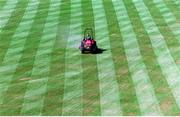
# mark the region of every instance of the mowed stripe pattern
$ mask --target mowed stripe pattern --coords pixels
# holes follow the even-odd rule
[[[151,0],[150,4],[147,0],[110,0],[112,4],[112,11],[115,16],[118,25],[114,34],[110,35],[114,27],[113,22],[110,29],[108,22],[110,22],[107,15],[107,6],[104,6],[107,0],[90,0],[89,5],[91,2],[92,9],[87,9],[83,12],[82,0],[69,0],[66,5],[66,0],[25,0],[25,2],[18,0],[8,0],[1,5],[0,12],[0,49],[2,53],[0,57],[0,115],[45,115],[52,109],[51,115],[104,115],[134,115],[135,112],[127,111],[127,107],[131,108],[136,107],[136,111],[142,115],[180,115],[180,60],[179,56],[174,57],[170,47],[174,47],[178,51],[177,45],[169,45],[170,41],[171,43],[180,42],[180,28],[179,15],[174,11],[179,10],[179,2],[175,0],[164,2],[164,0]],[[97,41],[98,47],[104,49],[103,53],[95,54],[88,54],[82,55],[78,49],[80,42],[83,37],[84,24],[88,24],[94,22],[94,34]],[[168,85],[163,85],[150,81],[155,78],[151,78],[151,74],[154,69],[151,65],[146,63],[145,58],[150,60],[156,61],[153,66],[160,68],[161,73],[157,73],[157,77],[163,74],[164,81],[166,81]],[[139,40],[143,40],[143,35],[146,35],[151,43],[148,43],[143,49],[147,46],[152,48],[154,56],[144,56],[141,50],[142,45],[139,44]],[[142,22],[139,30],[143,30],[148,33],[141,35],[136,33],[138,29],[134,29],[136,20],[129,16],[131,12],[136,14],[139,18],[138,22]],[[93,60],[97,63],[97,70],[92,70],[96,73],[92,73],[86,69],[89,69],[94,66],[84,66],[83,60],[91,59],[91,55]],[[84,78],[88,81],[95,80],[90,76],[98,78],[99,87],[89,87],[89,89],[82,89],[87,85],[83,82]],[[57,59],[62,55],[63,59],[56,65],[63,65],[62,69],[57,69],[63,71],[57,71],[56,67],[51,67],[51,61]],[[151,7],[157,8],[158,12],[153,14],[161,15],[163,23],[159,24],[150,10]],[[166,40],[165,30],[159,29],[162,25],[169,29],[170,33],[175,38],[171,40]],[[121,82],[127,77],[132,80],[132,83],[135,90],[130,90],[128,86]],[[63,13],[70,10],[70,23],[63,23]],[[59,96],[58,101],[63,105],[59,105],[55,103],[46,105],[47,101],[51,102],[55,102],[57,98],[49,98],[47,94],[51,94]],[[122,53],[125,53],[125,58],[119,58],[122,54],[115,50],[119,45],[123,45]],[[167,102],[162,101],[158,94],[166,92],[165,89],[169,89],[166,97],[161,98]],[[86,18],[91,20],[84,20],[83,14],[93,13],[93,18]],[[128,97],[128,100],[124,99],[130,92],[137,97],[138,104],[133,97]],[[123,64],[129,68],[120,73],[117,68],[123,67]],[[57,74],[62,73],[62,75],[58,75],[61,80],[55,79],[51,73]],[[120,59],[124,59],[121,67],[115,67],[115,63],[122,62]],[[101,109],[97,112],[87,106],[93,107],[96,106]],[[58,41],[60,46],[57,51],[53,48],[58,46]],[[53,83],[60,83],[64,86],[53,85]],[[22,14],[17,14],[23,7]],[[119,38],[110,39],[116,35]],[[54,90],[48,90],[48,87],[52,87]],[[58,58],[53,54],[55,50]],[[136,11],[135,13],[132,8],[132,4]],[[113,40],[118,43],[111,44]],[[128,7],[128,1],[132,3]],[[121,90],[126,88],[126,92]],[[88,98],[85,98],[86,94],[88,94]],[[174,5],[174,8],[168,7]],[[17,13],[16,17],[13,13]],[[68,29],[62,27],[70,27]],[[66,34],[60,32],[68,32]],[[129,71],[129,76],[126,75]],[[154,90],[158,87],[159,90]],[[56,110],[62,112],[55,112]],[[97,92],[94,90],[100,90]],[[63,6],[70,5],[66,7]]]

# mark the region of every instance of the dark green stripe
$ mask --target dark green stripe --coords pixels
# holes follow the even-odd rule
[[[120,28],[118,24],[117,17],[121,17],[116,15],[112,2],[113,1],[103,0],[106,17],[108,25],[109,34],[111,49],[113,60],[115,67],[116,76],[118,83],[120,91],[120,99],[119,99],[121,106],[123,114],[124,115],[139,115],[140,113],[139,107],[135,91],[128,67],[127,59],[125,53],[124,47],[123,46],[123,42],[120,30],[118,29]]]
[[[164,38],[169,49],[176,63],[178,64],[178,62],[180,59],[180,55],[176,52],[173,51],[174,48],[179,48],[179,44],[177,40],[175,39],[175,35],[173,34],[163,18],[162,15],[159,10],[152,1],[146,0],[144,2],[150,12],[152,17],[159,29]],[[153,84],[157,85],[158,88],[157,88],[156,92],[159,98],[160,102],[160,106],[163,111],[166,115],[178,115],[180,114],[180,110],[177,105],[174,98],[172,93],[171,90],[170,90],[166,80],[165,81],[165,78],[161,80],[153,79],[152,78],[152,82],[154,80]],[[164,105],[168,105],[168,108],[165,108]],[[154,72],[154,69],[153,70]],[[157,78],[157,75],[156,76]]]
[[[175,4],[173,0],[163,0],[169,8],[173,11],[174,15],[180,16],[179,9],[180,11],[179,7],[180,9],[180,7]]]
[[[3,105],[2,104],[3,109],[1,109],[3,115],[20,115],[21,108],[24,100],[23,101],[26,90],[28,81],[31,77],[31,74],[33,66],[36,53],[42,34],[43,31],[46,18],[47,17],[49,4],[47,0],[41,0],[38,8],[38,12],[36,14],[35,19],[33,23],[32,27],[26,41],[24,50],[23,51],[23,55],[20,60],[19,63],[18,67],[15,72],[12,80],[11,85],[8,89],[7,93],[5,95],[5,99]],[[34,115],[36,114],[35,111],[29,112],[27,113],[30,115]],[[28,80],[20,80],[24,78]],[[39,76],[40,79],[43,76]],[[34,98],[36,97],[32,97],[30,98]]]
[[[7,23],[0,34],[0,65],[3,61],[3,60],[8,48],[9,48],[9,46],[11,39],[14,34],[16,29],[21,21],[21,20],[23,16],[28,3],[27,0],[22,0],[24,1],[19,1],[16,6],[14,11],[12,13]]]
[[[50,74],[50,79],[48,80],[46,98],[45,96],[43,111],[43,115],[62,115],[63,94],[64,92],[64,80],[65,64],[65,60],[66,42],[67,39],[69,34],[70,18],[70,0],[62,0],[61,2],[60,11],[59,28],[57,34],[58,34],[56,40],[55,44],[53,48],[53,53],[51,54],[52,58],[51,56]]]
[[[8,1],[6,0],[0,0],[0,10],[2,10],[2,9],[6,3]]]
[[[177,6],[172,3],[172,0],[163,0],[164,2],[173,14],[176,18],[178,20],[180,20],[180,10]]]
[[[127,9],[132,25],[137,37],[141,52],[142,57],[145,64],[151,81],[155,92],[155,94],[159,102],[160,106],[160,108],[165,115],[170,114],[170,115],[174,115],[178,112],[177,108],[178,108],[172,95],[171,90],[170,90],[166,80],[163,75],[160,67],[156,59],[157,59],[155,54],[154,54],[152,45],[151,44],[150,38],[149,38],[147,33],[144,29],[143,25],[136,9],[132,2],[124,0],[125,5]],[[152,4],[148,6],[150,7],[154,7]],[[133,13],[132,14],[132,9],[134,9]],[[154,11],[153,13],[155,13]],[[156,11],[157,13],[157,10]]]
[[[98,72],[97,68],[96,55],[86,54],[88,55],[82,55],[82,59],[83,75],[83,115],[87,115],[85,116],[92,115],[90,116],[100,115],[100,100],[99,87]],[[82,11],[83,15],[82,16],[83,20],[83,24],[82,29],[84,29],[88,27],[94,28],[94,18],[92,8],[92,4],[90,0],[81,0],[82,7]]]
[[[145,1],[146,6],[148,6],[148,10],[149,10],[152,17],[158,28],[160,32],[163,36],[170,51],[173,58],[174,58],[175,62],[178,62],[180,60],[179,57],[180,59],[180,54],[179,54],[172,49],[177,48],[179,48],[179,43],[176,38],[175,36],[170,29],[163,18],[162,15],[157,7],[155,7],[155,5],[152,1],[146,0],[148,1]]]

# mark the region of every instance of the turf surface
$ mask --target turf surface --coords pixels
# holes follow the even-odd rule
[[[180,2],[177,0],[0,0],[0,115],[180,115],[180,50],[179,46],[180,42]],[[86,27],[93,27],[98,46],[106,50],[99,54],[80,54],[78,47],[83,36],[83,32]]]

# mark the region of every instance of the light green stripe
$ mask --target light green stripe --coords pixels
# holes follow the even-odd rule
[[[108,31],[107,22],[105,18],[105,12],[103,7],[102,0],[92,0],[93,9],[94,17],[96,40],[98,40],[98,46],[102,48],[109,50],[102,53],[104,54],[98,54],[97,56],[98,74],[100,90],[100,95],[101,111],[101,115],[104,116],[118,115],[122,115],[122,113],[120,105],[119,91],[118,84],[116,80],[114,64],[112,58],[110,43],[108,35]]]
[[[0,10],[6,5],[7,1],[8,0],[1,0],[0,3]]]
[[[157,57],[157,60],[167,81],[170,88],[173,94],[177,104],[180,107],[180,72],[170,53],[163,36],[161,34],[155,23],[152,18],[150,14],[150,13],[147,8],[144,4],[143,1],[137,0],[133,0],[137,10],[139,13],[140,18],[141,16],[141,20],[143,23],[144,27],[147,32],[149,36],[155,53]]]
[[[176,17],[172,14],[170,10],[162,0],[153,0],[153,1],[160,11],[164,19],[168,26],[171,30],[175,37],[175,39],[177,39],[180,44],[180,23],[175,22],[177,21]],[[179,95],[178,97],[174,95],[176,102],[180,109],[180,97]],[[177,64],[177,65],[179,68],[180,70],[180,65]],[[180,78],[178,82],[180,83]],[[178,94],[180,95],[180,93]]]
[[[22,52],[24,48],[25,42],[32,24],[33,23],[33,19],[36,13],[37,5],[38,7],[38,2],[31,1],[28,3],[28,7],[26,9],[25,13],[21,22],[15,32],[15,33],[12,38],[10,43],[10,47],[8,49],[6,54],[4,58],[1,66],[0,67],[0,104],[4,103],[3,102],[3,94],[8,88],[13,77],[13,73],[14,73],[18,65],[18,63],[22,55]]]
[[[178,7],[179,9],[180,7],[180,1],[178,0],[173,0],[173,1]]]
[[[124,4],[122,1],[123,0],[112,0],[116,13],[120,28],[121,33],[123,38],[123,42],[126,54],[128,60],[128,64],[135,87],[136,93],[140,107],[140,108],[142,115],[161,115],[161,112],[159,107],[158,102],[155,95],[152,84],[149,78],[145,64],[143,62],[141,54],[139,49],[139,45],[137,41],[135,33],[133,29],[128,15]]]
[[[175,37],[178,41],[180,44],[180,23],[177,22],[178,19],[172,14],[170,10],[162,0],[153,0],[153,1],[158,9],[159,9],[165,21],[170,29],[174,35]]]
[[[0,9],[0,34],[2,30],[4,26],[5,26],[9,19],[13,11],[14,11],[17,4],[18,0],[8,0],[2,9],[1,11]]]
[[[82,32],[81,28],[80,28],[82,24],[82,19],[81,4],[81,0],[71,0],[71,21],[69,37],[68,36],[67,43],[65,57],[65,74],[64,91],[63,104],[62,115],[82,115],[82,73],[81,56],[79,50],[78,52],[78,47],[82,38],[81,32]]]
[[[48,13],[48,14],[43,32],[43,35],[40,41],[40,43],[36,54],[31,77],[32,77],[32,80],[29,81],[28,84],[24,99],[23,108],[22,106],[21,114],[25,114],[31,111],[36,111],[34,112],[38,114],[36,115],[42,115],[42,112],[44,100],[44,94],[46,93],[47,87],[47,83],[49,78],[50,66],[50,62],[51,58],[50,54],[52,53],[53,49],[53,45],[54,45],[57,34],[59,14],[60,12],[60,6],[61,0],[51,0],[50,7]],[[42,76],[43,75],[45,77],[39,77],[40,75]]]

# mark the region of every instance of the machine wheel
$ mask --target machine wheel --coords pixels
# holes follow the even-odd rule
[[[85,53],[84,50],[81,50],[81,53],[84,54]]]
[[[92,50],[92,52],[94,55],[97,51],[97,48],[95,46]]]

